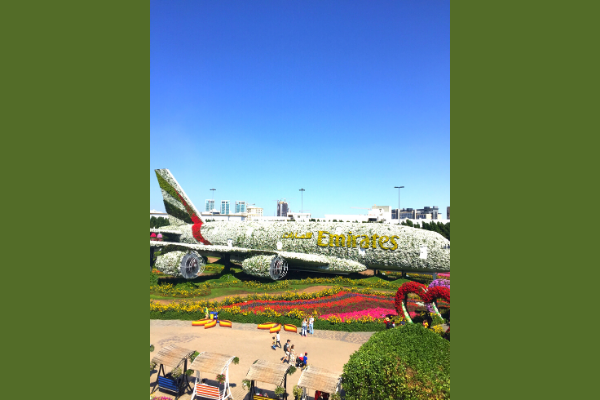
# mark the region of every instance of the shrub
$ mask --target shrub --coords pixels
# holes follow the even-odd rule
[[[150,286],[157,285],[158,283],[158,274],[151,272],[150,275]]]
[[[347,400],[370,399],[450,399],[450,344],[435,333],[419,325],[411,324],[376,333],[352,355],[344,367],[343,384]]]

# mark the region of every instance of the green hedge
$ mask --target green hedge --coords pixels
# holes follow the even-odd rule
[[[343,387],[346,393],[346,400],[373,399],[396,399],[401,400],[450,399],[450,343],[433,332],[417,324],[409,324],[398,328],[376,333],[352,355],[344,367],[343,378]]]
[[[341,331],[350,332],[373,332],[380,331],[385,329],[385,324],[373,322],[363,323],[358,322],[333,324],[327,321],[317,319],[314,323],[314,329],[321,330]],[[229,320],[233,322],[248,323],[253,323],[257,324],[269,322],[275,322],[283,324],[292,324],[298,327],[298,332],[301,332],[301,320],[288,317],[271,317],[259,316],[252,314],[247,315],[233,314],[226,311],[220,311],[218,315],[220,320]],[[165,312],[150,312],[150,319],[163,320],[183,320],[192,321],[204,318],[204,314],[196,312],[186,312],[169,311]]]

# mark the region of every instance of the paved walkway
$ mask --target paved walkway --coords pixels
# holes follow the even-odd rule
[[[234,323],[232,328],[215,327],[207,329],[191,326],[191,321],[167,320],[150,320],[150,341],[155,347],[155,351],[150,354],[150,358],[168,344],[174,344],[200,352],[207,351],[240,357],[240,364],[230,366],[230,379],[234,400],[249,400],[250,396],[243,388],[241,384],[253,362],[258,358],[273,362],[279,362],[284,355],[283,349],[272,350],[270,346],[274,335],[266,331],[257,329],[256,324]],[[371,336],[374,332],[344,332],[316,330],[314,334],[304,338],[299,334],[282,330],[280,333],[282,345],[289,339],[295,346],[296,354],[308,352],[309,364],[328,369],[333,372],[341,373],[351,354],[358,350]],[[287,391],[290,395],[302,372],[299,370],[287,378]],[[150,390],[154,389],[155,371],[150,377]],[[261,389],[274,390],[275,386],[264,384]],[[179,399],[186,400],[191,399],[191,394],[187,393]],[[153,395],[169,395],[157,390]],[[214,381],[213,376],[201,376]]]

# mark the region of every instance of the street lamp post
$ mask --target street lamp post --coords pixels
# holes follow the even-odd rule
[[[397,217],[400,224],[400,189],[405,187],[403,186],[399,186],[394,188],[398,189],[398,210]]]
[[[305,190],[306,189],[302,188],[298,190],[301,191],[301,211],[300,211],[302,214],[303,210],[303,193]]]

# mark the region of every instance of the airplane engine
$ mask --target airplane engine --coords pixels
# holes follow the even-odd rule
[[[260,255],[258,256],[251,257],[243,261],[242,266],[245,273],[259,277],[269,277],[274,280],[282,279],[288,272],[288,265],[284,258],[277,255]]]
[[[172,251],[158,257],[155,264],[155,268],[166,274],[176,276],[182,276],[187,279],[193,279],[204,271],[207,259],[203,256],[194,251]]]

